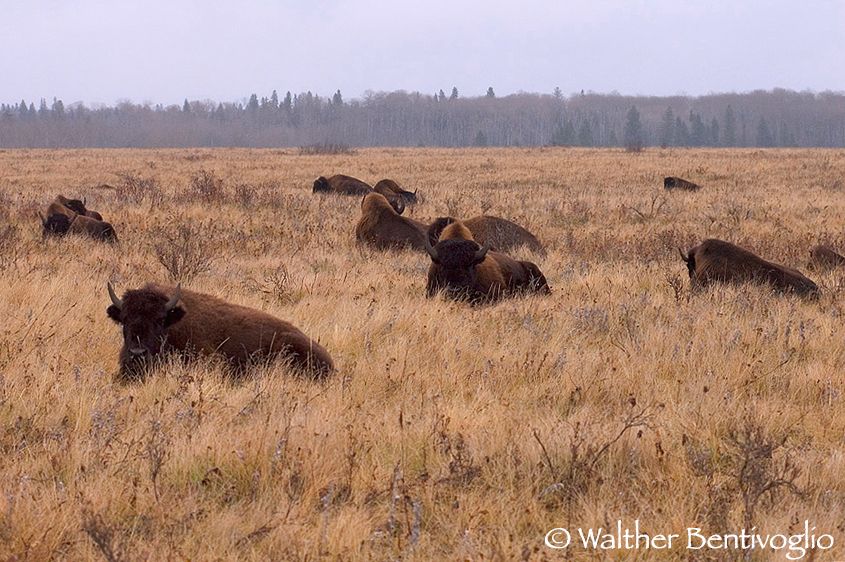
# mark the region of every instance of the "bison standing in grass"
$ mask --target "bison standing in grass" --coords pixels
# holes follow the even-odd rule
[[[494,302],[505,296],[521,293],[550,294],[550,289],[544,275],[533,262],[517,261],[504,254],[491,251],[489,243],[481,246],[474,240],[472,232],[460,221],[454,221],[443,230],[436,245],[432,246],[427,237],[425,241],[426,249],[432,261],[428,273],[427,296],[431,297],[442,290],[447,297],[456,300],[466,300],[472,303]]]
[[[361,216],[355,228],[356,239],[362,243],[380,249],[410,248],[421,250],[425,249],[425,242],[427,225],[406,217],[400,216],[401,211],[394,208],[383,195],[376,193],[370,193],[363,198],[361,209]]]
[[[485,215],[481,215],[462,221],[463,225],[471,232],[474,240],[483,245],[487,245],[492,249],[499,251],[506,251],[523,246],[540,253],[544,253],[544,248],[535,235],[516,223],[503,218]],[[445,227],[459,220],[452,217],[439,217],[429,226],[428,239],[430,244],[435,245]]]
[[[760,282],[768,284],[777,291],[812,297],[818,296],[819,291],[817,285],[798,271],[766,260],[745,249],[725,241],[714,239],[708,239],[690,249],[686,255],[681,251],[681,256],[687,265],[692,287],[702,287],[715,282],[730,283]]]
[[[250,362],[279,358],[287,360],[295,367],[310,375],[321,377],[334,370],[333,361],[326,350],[291,324],[260,311],[229,303],[212,296],[171,286],[148,284],[139,289],[127,291],[122,298],[118,298],[112,286],[108,283],[108,292],[112,303],[107,309],[107,315],[123,327],[123,344],[120,354],[121,375],[127,379],[141,377],[152,361],[163,352],[174,351],[189,355],[194,352],[203,355],[221,354],[235,370],[243,370]]]

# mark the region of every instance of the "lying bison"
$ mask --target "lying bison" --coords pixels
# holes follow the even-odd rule
[[[395,181],[388,179],[382,179],[373,187],[373,191],[381,194],[390,199],[391,196],[397,196],[401,198],[405,204],[409,204],[412,205],[418,203],[417,195],[417,191],[412,192],[402,189]]]
[[[796,270],[763,259],[749,251],[731,243],[715,239],[707,239],[697,246],[691,248],[685,256],[682,250],[681,255],[687,265],[692,287],[702,287],[715,282],[735,283],[752,282],[767,283],[779,292],[790,292],[803,296],[817,296],[819,291],[815,283]]]
[[[810,252],[810,266],[815,269],[829,269],[845,265],[845,257],[836,252],[830,247],[826,245],[817,245],[812,248]]]
[[[695,191],[701,189],[701,186],[692,182],[683,179],[678,177],[670,177],[664,177],[664,189],[669,190],[674,189],[678,189],[690,191]]]
[[[444,229],[437,244],[433,246],[425,238],[425,247],[431,259],[427,284],[427,296],[431,297],[442,290],[449,299],[466,300],[472,303],[494,302],[505,296],[521,293],[531,293],[550,294],[550,289],[544,275],[534,263],[515,260],[504,254],[491,251],[489,243],[481,246],[474,240],[472,232],[460,221],[454,221]]]
[[[406,217],[400,216],[401,211],[396,210],[387,199],[379,193],[370,193],[363,198],[361,209],[361,216],[355,228],[355,235],[357,240],[362,243],[379,249],[410,248],[424,250],[425,242],[427,225]]]
[[[169,286],[150,284],[136,290],[128,290],[120,300],[109,282],[108,291],[112,303],[107,309],[108,316],[123,327],[124,342],[120,354],[121,375],[125,378],[140,378],[152,361],[163,352],[171,351],[180,352],[188,356],[195,352],[203,355],[220,354],[237,370],[241,370],[251,362],[281,357],[289,361],[293,366],[318,377],[331,372],[334,368],[331,357],[323,347],[309,338],[291,324],[260,311],[229,303],[212,296]]]
[[[117,236],[113,227],[110,223],[92,218],[82,215],[74,215],[70,219],[66,214],[54,213],[45,218],[42,215],[43,236],[64,236],[68,234],[76,234],[86,236],[98,240],[109,242],[117,242]]]
[[[463,221],[464,226],[470,230],[475,241],[498,251],[506,251],[523,246],[540,253],[544,252],[543,246],[533,234],[521,226],[511,221],[498,217],[483,215],[468,219]],[[458,220],[452,217],[440,217],[430,224],[428,232],[428,240],[431,245],[435,244],[441,235],[442,230]]]
[[[85,205],[85,199],[80,200],[67,198],[59,194],[54,202],[61,205],[77,214],[89,217],[101,221],[103,220],[102,215],[96,211],[87,209]]]
[[[313,184],[313,193],[331,193],[343,195],[365,195],[373,191],[370,185],[356,178],[339,174],[326,178],[321,176],[316,179]]]

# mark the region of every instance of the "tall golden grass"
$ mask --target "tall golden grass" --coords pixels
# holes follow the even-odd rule
[[[760,532],[800,532],[804,520],[837,538],[835,550],[815,553],[819,559],[845,555],[845,453],[843,272],[806,272],[809,246],[824,240],[845,249],[845,152],[822,150],[649,150],[641,154],[586,149],[364,150],[342,155],[300,155],[296,150],[0,150],[0,560],[315,560],[591,559],[598,554],[574,547],[565,553],[546,550],[542,538],[551,527],[593,527],[638,519],[647,532],[679,533],[691,525],[718,534],[755,526]],[[141,384],[114,383],[121,332],[106,316],[108,280],[120,291],[173,275],[183,278],[186,286],[269,312],[292,322],[331,350],[339,371],[324,384],[299,379],[279,365],[259,368],[245,380],[230,380],[213,361],[167,364]],[[312,195],[312,179],[337,172],[374,182],[386,176],[422,193],[423,202],[410,211],[414,217],[499,215],[525,225],[547,245],[548,255],[514,252],[539,264],[553,289],[551,297],[526,297],[478,308],[423,297],[428,257],[414,252],[381,253],[357,246],[353,236],[360,200]],[[678,250],[708,237],[724,238],[809,274],[825,291],[819,302],[778,295],[758,286],[716,287],[692,294]],[[113,246],[78,237],[42,240],[37,212],[58,193],[83,197],[115,225],[121,244]],[[705,186],[699,193],[664,193],[662,176],[678,175]],[[669,552],[616,552],[617,558],[672,559],[706,554],[676,549]],[[714,559],[736,559],[741,552],[707,552]],[[783,553],[756,552],[753,559],[783,558]]]

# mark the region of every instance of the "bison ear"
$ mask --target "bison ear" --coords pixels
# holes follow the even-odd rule
[[[121,317],[121,309],[113,304],[107,308],[107,315],[115,322],[119,324],[123,323],[122,322]]]
[[[166,315],[165,322],[165,327],[169,327],[178,322],[183,318],[185,314],[185,310],[180,306],[176,306],[168,311]]]

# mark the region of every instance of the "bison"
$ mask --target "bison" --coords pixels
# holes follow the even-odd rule
[[[664,177],[664,189],[669,190],[674,189],[678,189],[690,191],[695,191],[701,189],[701,186],[692,182],[688,181],[678,177],[671,177]]]
[[[115,322],[122,325],[124,342],[120,352],[120,372],[123,379],[141,378],[154,360],[164,352],[177,352],[184,356],[221,354],[230,366],[239,371],[244,369],[251,361],[284,358],[293,366],[316,377],[322,377],[335,369],[332,359],[326,350],[291,324],[263,312],[230,303],[209,295],[182,289],[180,284],[175,287],[149,283],[139,289],[126,291],[122,299],[117,296],[110,282],[107,286],[112,304],[107,309],[107,315]]]
[[[401,198],[405,204],[409,204],[412,205],[418,203],[417,191],[412,192],[402,189],[395,181],[388,179],[382,179],[373,187],[373,191],[380,193],[390,200],[390,196],[397,196]]]
[[[85,199],[81,200],[75,199],[69,199],[59,194],[54,202],[57,203],[69,209],[77,214],[85,216],[101,221],[103,221],[102,215],[96,211],[87,209],[85,205]]]
[[[474,239],[472,231],[460,221],[454,221],[443,230],[436,245],[432,246],[428,238],[425,239],[425,247],[431,259],[427,283],[427,296],[431,297],[442,290],[448,298],[455,300],[465,300],[475,304],[496,301],[506,296],[522,293],[532,293],[547,294],[551,292],[544,275],[534,263],[526,261],[517,261],[504,254],[490,250],[490,244],[479,245]]]
[[[406,217],[400,216],[401,211],[396,210],[387,199],[379,193],[370,193],[363,198],[361,208],[361,216],[355,228],[356,239],[360,242],[379,249],[403,248],[424,249],[427,225]]]
[[[708,239],[688,251],[686,255],[679,249],[682,258],[686,262],[692,287],[702,287],[715,282],[735,283],[756,282],[766,283],[779,292],[790,292],[803,296],[816,297],[819,292],[817,285],[798,271],[784,266],[767,261],[747,250],[731,243],[715,239]]]
[[[117,242],[117,236],[113,227],[110,223],[83,215],[77,215],[69,225],[68,233],[84,235],[94,239],[109,242]]]
[[[826,245],[817,245],[812,248],[810,252],[810,266],[815,269],[828,269],[845,265],[845,257],[836,252],[830,247]]]
[[[535,235],[516,223],[503,218],[485,215],[481,215],[463,221],[463,223],[471,232],[474,240],[483,245],[487,245],[497,251],[508,251],[520,246],[524,246],[539,253],[545,253],[544,248]],[[458,220],[452,217],[440,217],[430,224],[428,232],[428,240],[431,245],[436,244],[444,228]]]
[[[370,185],[356,178],[344,175],[334,175],[328,178],[321,176],[316,179],[313,184],[313,193],[332,193],[344,195],[365,195],[373,191]]]

